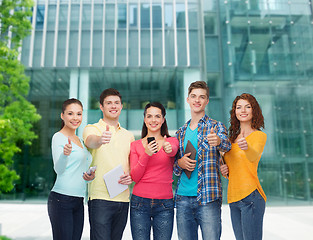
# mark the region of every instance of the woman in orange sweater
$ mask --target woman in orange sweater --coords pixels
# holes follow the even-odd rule
[[[262,239],[263,225],[263,219],[265,208],[266,196],[260,184],[257,173],[258,164],[262,154],[266,141],[267,135],[260,130],[264,127],[264,120],[261,109],[255,97],[250,94],[244,93],[234,99],[230,113],[230,121],[229,136],[232,143],[232,147],[230,151],[224,154],[224,158],[229,170],[228,197],[228,202],[230,206],[232,224],[235,236],[237,240],[258,240]]]

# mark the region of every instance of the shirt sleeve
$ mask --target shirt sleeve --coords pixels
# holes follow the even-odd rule
[[[182,150],[182,146],[179,145],[180,140],[179,139],[179,135],[177,131],[176,136],[176,137],[178,144],[177,148],[178,148],[174,163],[173,169],[173,173],[177,176],[180,176],[182,172],[183,169],[178,165],[178,161],[182,154],[180,151]]]
[[[131,176],[133,181],[137,183],[138,182],[140,181],[146,170],[147,164],[149,159],[149,155],[144,152],[146,151],[139,151],[138,152],[136,144],[140,142],[133,142],[131,145],[130,156],[130,160]]]
[[[62,174],[65,170],[67,165],[68,159],[69,156],[64,155],[63,150],[65,145],[65,141],[62,138],[62,137],[55,134],[52,139],[52,154],[54,166],[54,169],[57,174]]]
[[[247,158],[250,162],[254,162],[259,160],[262,154],[266,143],[267,135],[264,133],[260,131],[260,133],[255,137],[251,137],[251,139],[248,139],[247,144],[248,142],[248,149],[246,150],[244,150],[244,152]]]
[[[87,138],[87,137],[91,135],[93,135],[100,136],[101,134],[100,130],[95,126],[93,125],[88,125],[84,128],[83,135],[83,139],[85,143]]]
[[[217,125],[217,134],[219,137],[221,141],[220,145],[217,146],[217,150],[223,152],[228,152],[231,148],[231,143],[229,139],[228,140],[227,130],[224,124],[220,122],[218,122]]]

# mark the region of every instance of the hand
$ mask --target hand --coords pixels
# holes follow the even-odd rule
[[[109,131],[109,127],[110,126],[106,125],[106,131],[103,132],[101,136],[99,141],[101,145],[102,144],[106,144],[110,142],[112,135],[113,134]]]
[[[220,145],[221,141],[219,137],[215,132],[213,128],[214,127],[212,127],[209,134],[208,133],[207,138],[209,145],[216,147],[216,146]]]
[[[156,141],[155,140],[147,144],[145,148],[145,152],[150,156],[151,156],[158,151],[158,145]]]
[[[87,181],[90,181],[94,179],[95,177],[95,171],[91,171],[91,172],[90,176],[89,174],[86,173],[88,172],[83,173],[83,179]]]
[[[222,164],[221,166],[220,164],[220,169],[222,176],[225,176],[223,177],[228,178],[229,170],[228,171],[228,166],[226,164]]]
[[[170,154],[172,152],[172,148],[171,144],[167,141],[166,140],[167,136],[166,138],[166,135],[164,135],[164,139],[163,146],[162,146],[164,150],[165,153]]]
[[[240,149],[245,150],[249,149],[248,148],[248,145],[246,140],[245,137],[245,133],[243,129],[241,136],[242,134],[242,138],[239,138],[237,141],[237,143]]]
[[[185,169],[189,171],[193,171],[195,169],[196,165],[196,160],[193,160],[188,157],[192,154],[190,153],[186,153],[188,154],[185,154],[182,158],[178,159],[178,163],[179,167],[182,167],[180,168]]]
[[[70,138],[68,138],[68,142],[69,143],[65,144],[63,151],[64,155],[69,156],[71,154],[72,150],[72,146]]]
[[[125,173],[121,176],[120,177],[120,178],[118,182],[119,184],[128,185],[129,185],[133,182],[131,176],[130,177],[129,173]]]

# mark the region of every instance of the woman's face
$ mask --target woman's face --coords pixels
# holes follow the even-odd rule
[[[162,115],[161,109],[160,109],[156,107],[149,107],[146,112],[146,114],[144,118],[144,121],[147,127],[148,131],[148,133],[151,132],[156,132],[161,130],[161,127],[164,122],[164,119]]]
[[[253,115],[252,114],[252,107],[250,103],[247,100],[241,99],[237,101],[236,107],[235,111],[237,119],[241,122],[251,122],[252,120]]]
[[[61,113],[61,118],[64,122],[65,127],[76,130],[81,124],[82,120],[82,115],[83,111],[82,107],[79,104],[73,103],[69,105],[68,105],[65,110],[64,113]]]

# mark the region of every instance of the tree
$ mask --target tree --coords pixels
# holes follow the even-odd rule
[[[30,20],[32,15],[32,8],[33,4],[32,0],[0,0],[0,91],[0,193],[9,191],[13,189],[14,183],[19,177],[13,168],[14,156],[16,153],[21,152],[21,147],[23,144],[30,145],[32,140],[36,138],[36,134],[32,130],[33,124],[41,118],[36,109],[27,99],[29,91],[29,79],[24,72],[24,67],[18,59],[20,46],[23,38],[29,34],[32,28]]]

